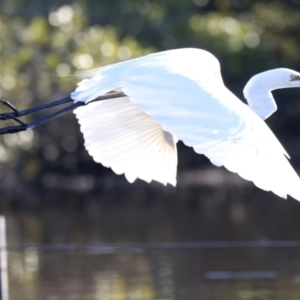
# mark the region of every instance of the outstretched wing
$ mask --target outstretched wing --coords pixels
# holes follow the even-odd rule
[[[224,86],[221,78],[219,64],[215,57],[206,51],[193,49],[182,49],[159,53],[131,61],[96,70],[90,80],[84,81],[71,96],[78,101],[89,101],[102,94],[115,89],[120,88],[138,108],[144,112],[165,130],[195,149],[196,152],[206,155],[217,166],[224,166],[231,171],[237,173],[247,180],[251,180],[259,187],[267,191],[271,191],[284,198],[288,194],[300,201],[300,179],[287,160],[285,151],[271,131],[263,121]],[[98,94],[97,87],[101,86],[102,90]],[[106,82],[102,87],[101,82]]]
[[[163,130],[161,126],[153,121],[148,115],[134,105],[126,96],[122,98],[117,98],[112,101],[108,100],[94,103],[76,109],[75,114],[79,121],[84,136],[86,149],[96,162],[101,163],[107,167],[111,167],[116,174],[124,174],[130,183],[139,178],[148,182],[154,180],[164,184],[169,183],[176,186],[177,154],[176,143],[173,136],[169,133]]]

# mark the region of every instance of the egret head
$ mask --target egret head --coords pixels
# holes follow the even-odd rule
[[[250,93],[255,94],[260,92],[265,93],[276,89],[287,88],[300,87],[300,73],[296,71],[290,69],[284,68],[277,68],[275,69],[269,70],[258,74],[252,77],[249,81],[245,87],[244,92],[245,96]]]
[[[280,69],[270,70],[277,73],[277,76],[274,77],[275,81],[278,85],[279,86],[274,88],[279,88],[300,87],[300,73],[299,73],[296,71],[290,69],[282,68],[278,68]]]
[[[244,95],[248,103],[250,108],[258,115],[263,119],[268,118],[271,114],[275,112],[277,108],[276,104],[271,93],[272,90],[286,88],[293,88],[300,87],[300,74],[296,71],[290,69],[284,68],[277,68],[260,73],[254,76],[249,80],[244,89]]]
[[[292,84],[296,84],[297,86],[300,85],[300,73],[290,70],[292,71],[292,74],[290,76],[290,82],[292,82]]]

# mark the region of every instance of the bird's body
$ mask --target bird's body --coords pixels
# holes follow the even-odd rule
[[[100,68],[84,74],[90,78],[82,80],[71,96],[75,101],[89,102],[97,97],[108,93],[122,91],[126,97],[92,103],[76,109],[75,113],[79,121],[85,140],[85,146],[95,161],[113,169],[118,174],[124,174],[131,183],[138,178],[148,181],[155,180],[164,184],[176,185],[177,159],[176,142],[181,139],[187,146],[192,146],[197,153],[206,155],[214,165],[222,166],[246,179],[254,182],[256,186],[285,198],[288,194],[300,201],[300,179],[287,160],[285,150],[263,120],[277,108],[269,90],[276,88],[297,86],[294,79],[289,84],[290,74],[286,79],[287,85],[278,86],[281,77],[294,71],[283,69],[273,70],[274,83],[268,81],[266,76],[261,75],[260,85],[256,83],[255,76],[251,79],[244,90],[249,106],[241,101],[224,86],[218,60],[207,51],[196,49],[181,49],[162,52]],[[259,96],[256,102],[256,89]]]

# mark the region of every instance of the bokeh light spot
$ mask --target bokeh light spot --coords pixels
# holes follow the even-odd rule
[[[83,32],[80,32],[76,34],[74,38],[75,43],[80,46],[82,46],[86,44],[88,39],[88,38],[87,34]]]
[[[71,70],[69,65],[65,63],[62,63],[58,65],[56,69],[57,75],[63,77],[70,75],[70,72]]]
[[[241,27],[240,22],[233,18],[229,17],[224,17],[220,22],[221,29],[227,33],[231,35],[233,35],[237,34],[240,30]]]
[[[59,26],[68,24],[72,22],[73,16],[73,11],[72,7],[71,7],[67,5],[60,7],[56,12],[52,12],[50,13],[48,18],[49,22],[52,26]]]
[[[244,38],[244,42],[247,47],[251,48],[255,48],[259,45],[260,41],[260,38],[258,34],[254,32],[250,32],[246,34]]]
[[[12,90],[15,86],[16,82],[14,78],[15,77],[9,76],[11,75],[7,75],[2,78],[2,82],[1,83],[3,88],[7,90]]]
[[[103,55],[107,57],[108,57],[112,56],[115,50],[115,48],[113,44],[109,42],[107,42],[103,43],[100,47],[100,50]]]
[[[91,67],[93,64],[93,59],[91,55],[87,54],[79,54],[81,55],[76,55],[73,59],[73,64],[76,68],[81,69],[86,69],[91,68]]]
[[[44,146],[43,154],[45,158],[49,161],[53,161],[57,159],[59,155],[59,152],[56,146],[52,144],[51,144]]]
[[[126,60],[130,58],[132,53],[131,52],[130,48],[126,46],[120,46],[117,51],[117,56],[118,54],[119,59],[124,60]]]
[[[8,159],[8,156],[6,151],[4,147],[0,144],[0,161],[4,161]]]
[[[67,24],[71,22],[73,17],[73,9],[69,6],[67,5],[60,7],[56,14],[56,16],[58,20],[61,25],[63,24]]]

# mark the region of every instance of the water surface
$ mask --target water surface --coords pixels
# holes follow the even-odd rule
[[[300,207],[297,202],[292,200],[284,201],[279,198],[264,199],[253,197],[250,202],[246,197],[217,198],[218,192],[214,191],[215,196],[207,199],[191,196],[192,201],[179,191],[178,196],[181,200],[167,194],[161,199],[151,200],[151,196],[144,197],[140,195],[126,200],[105,201],[89,200],[85,202],[70,199],[59,209],[45,206],[35,211],[6,213],[8,242],[11,245],[32,245],[18,251],[8,251],[10,300],[125,300],[171,300],[216,299],[220,300],[251,299],[300,300],[300,248],[295,247],[271,248],[254,248],[182,249],[177,245],[174,249],[156,248],[151,250],[137,247],[125,249],[91,247],[79,250],[42,250],[39,245],[76,244],[133,243],[166,243],[221,241],[238,242],[245,241],[300,240]]]

